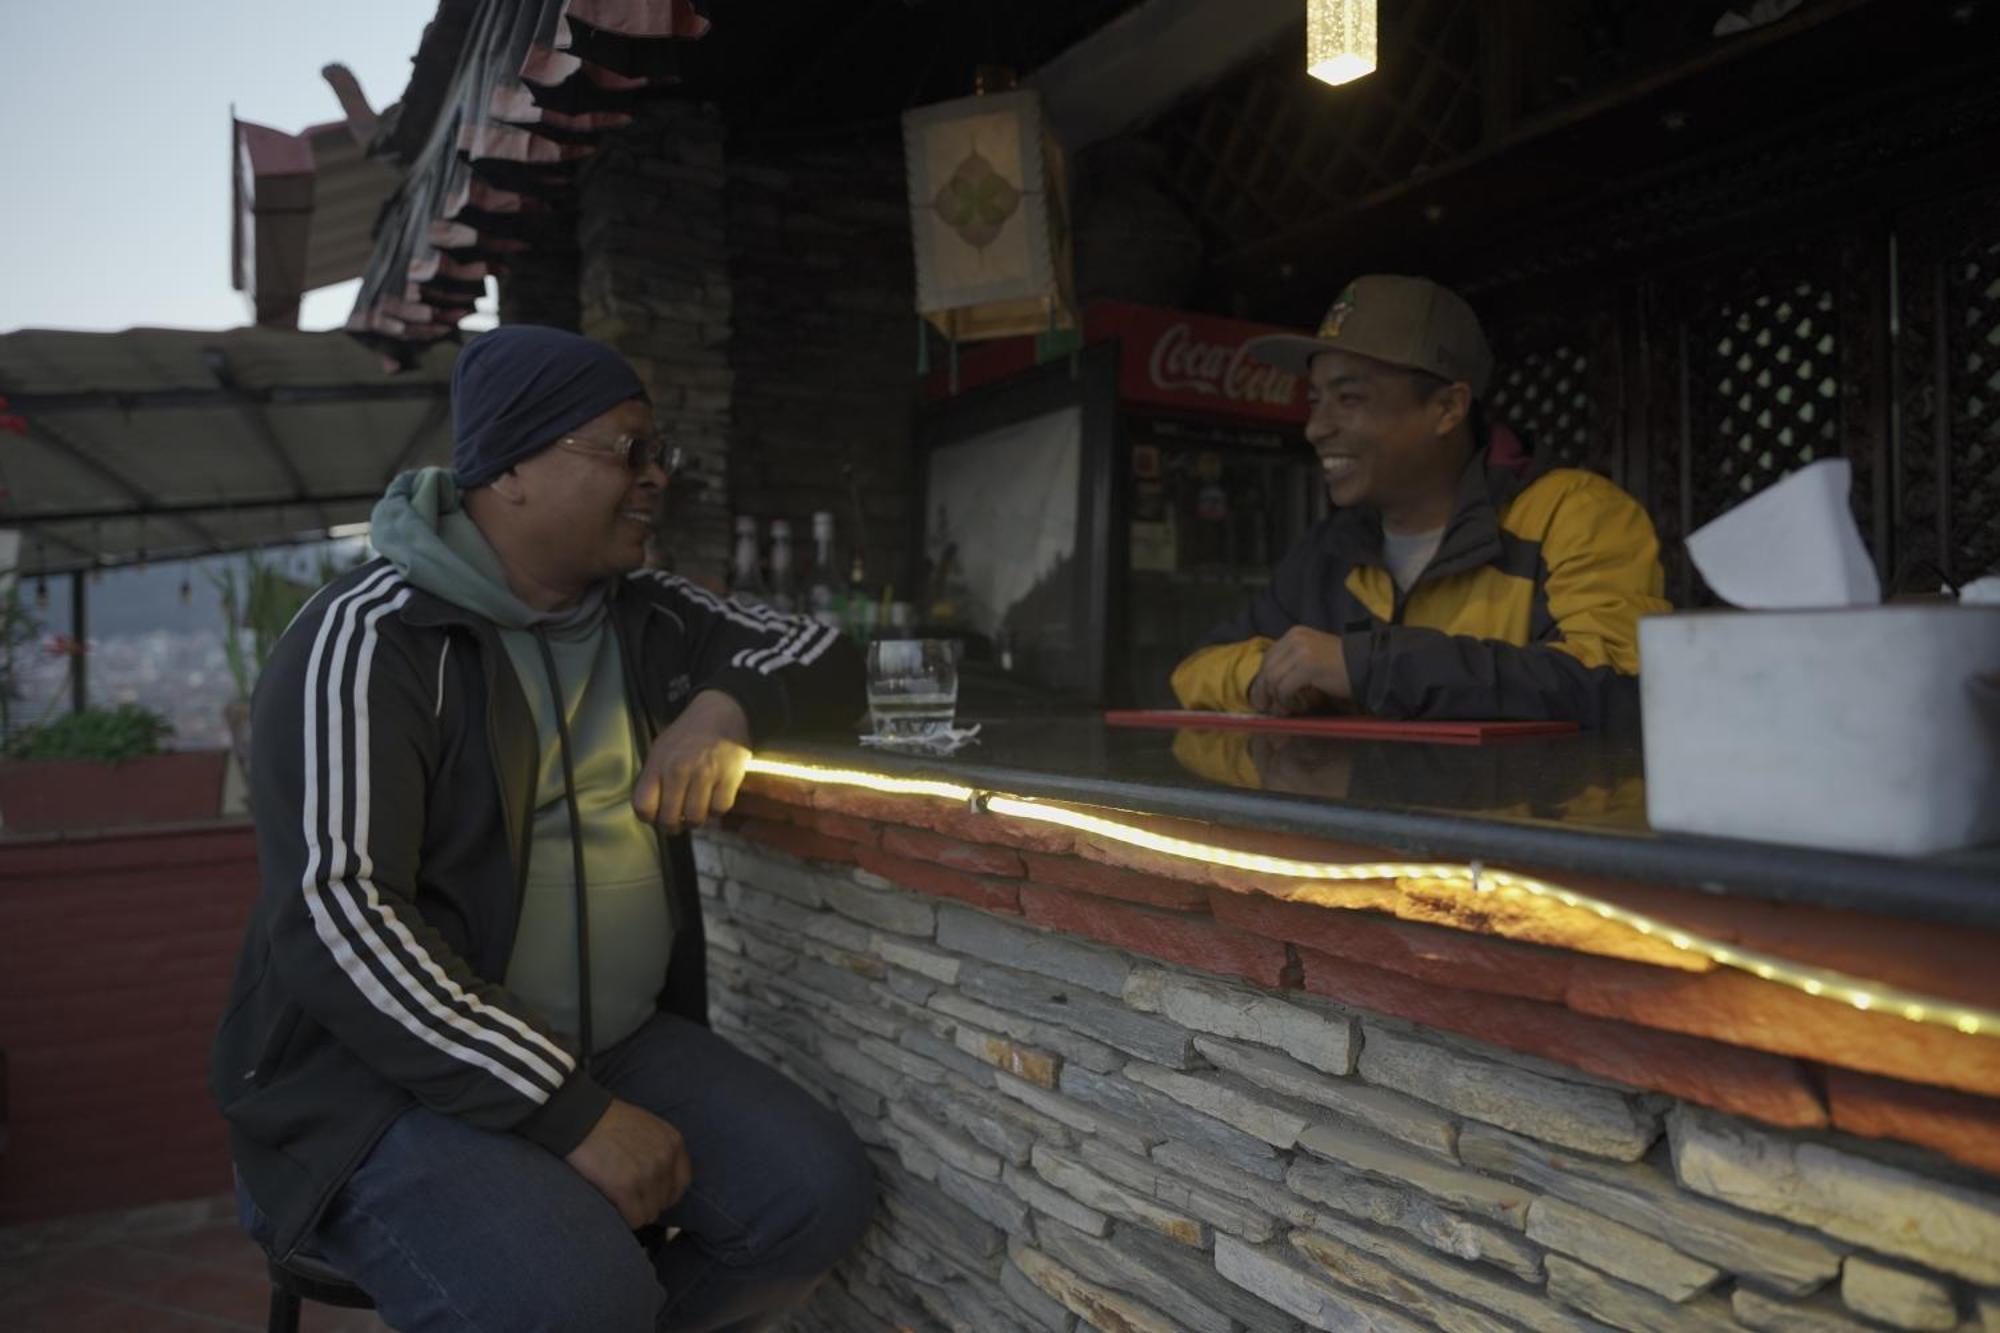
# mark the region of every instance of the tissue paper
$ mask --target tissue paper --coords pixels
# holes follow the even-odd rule
[[[1880,605],[1880,585],[1849,508],[1850,466],[1830,459],[1800,470],[1694,533],[1687,541],[1693,562],[1718,595],[1744,609],[1652,616],[1640,621],[1642,707],[1648,819],[1659,830],[1894,856],[1922,856],[2000,839],[2000,737],[1986,681],[2000,659],[2000,607],[1949,604]]]
[[[1823,608],[1874,605],[1881,601],[1880,582],[1849,507],[1852,467],[1846,459],[1824,459],[1805,466],[1698,529],[1686,539],[1690,558],[1710,588],[1726,602],[1748,609]]]

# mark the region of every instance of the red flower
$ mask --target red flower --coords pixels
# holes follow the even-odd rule
[[[87,642],[68,634],[53,635],[45,646],[45,653],[52,658],[79,658],[87,655],[89,648]]]

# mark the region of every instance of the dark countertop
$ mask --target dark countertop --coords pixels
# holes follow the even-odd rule
[[[928,758],[863,747],[849,737],[788,739],[766,751],[769,757],[935,778],[998,791],[1381,846],[1421,858],[1480,859],[1518,869],[1598,874],[1735,896],[2000,928],[2000,844],[1916,860],[1654,832],[1647,823],[1639,738],[1590,733],[1468,746],[1106,726],[1095,715],[986,721],[978,743],[949,758]]]

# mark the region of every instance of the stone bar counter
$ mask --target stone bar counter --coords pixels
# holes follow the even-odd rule
[[[1452,1330],[2000,1330],[2000,855],[1897,860],[1649,833],[1637,743],[1592,734],[1461,746],[1122,729],[1062,719],[988,724],[979,744],[947,759],[880,753],[843,740],[789,742],[760,754],[735,815],[698,841],[716,1027],[838,1108],[870,1147],[882,1191],[876,1224],[796,1323],[800,1330]]]

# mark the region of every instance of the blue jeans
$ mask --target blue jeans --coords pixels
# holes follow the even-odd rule
[[[788,1080],[686,1019],[661,1014],[592,1062],[595,1075],[612,1093],[672,1123],[684,1137],[693,1183],[660,1221],[680,1234],[648,1250],[606,1198],[558,1157],[518,1136],[479,1129],[419,1106],[402,1114],[335,1198],[308,1242],[373,1296],[384,1320],[403,1333],[499,1333],[503,1330],[621,1333],[756,1330],[796,1305],[857,1240],[873,1212],[875,1188],[871,1166],[847,1125]],[[259,1216],[245,1222],[259,1239]]]

